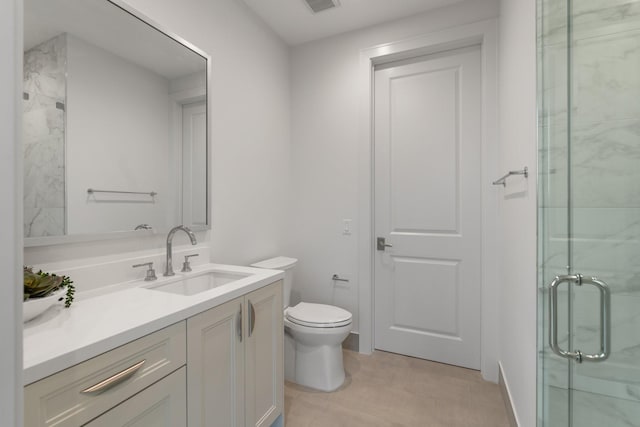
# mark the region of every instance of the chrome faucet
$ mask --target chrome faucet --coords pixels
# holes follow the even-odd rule
[[[166,250],[166,265],[165,270],[163,276],[171,276],[175,275],[172,265],[172,240],[175,233],[180,230],[184,231],[189,236],[192,245],[197,245],[197,240],[193,232],[187,227],[183,225],[179,225],[170,230],[167,237]]]

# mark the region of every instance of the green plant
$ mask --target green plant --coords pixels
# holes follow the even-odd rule
[[[54,274],[47,273],[40,270],[35,274],[31,267],[24,267],[24,301],[33,298],[40,298],[45,297],[62,288],[66,288],[65,307],[70,307],[74,299],[75,287],[71,284],[73,283],[68,276],[58,276]]]

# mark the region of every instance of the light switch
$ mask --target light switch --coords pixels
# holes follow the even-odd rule
[[[343,219],[343,229],[342,234],[345,235],[352,235],[351,228],[352,219]]]

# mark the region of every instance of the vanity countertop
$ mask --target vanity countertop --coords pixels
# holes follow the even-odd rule
[[[69,310],[57,305],[38,318],[24,324],[23,347],[23,372],[24,386],[146,335],[281,279],[285,276],[282,271],[228,265],[206,264],[193,269],[192,273],[178,273],[172,278],[159,277],[155,282],[136,281],[112,286],[86,296],[79,293]],[[145,286],[157,286],[180,277],[187,277],[214,270],[243,273],[251,275],[228,284],[189,296],[179,295],[145,288]]]

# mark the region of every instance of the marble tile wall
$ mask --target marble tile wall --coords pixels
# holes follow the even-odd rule
[[[637,402],[596,393],[592,393],[581,391],[574,391],[571,406],[569,404],[569,395],[567,389],[555,387],[550,387],[545,397],[545,412],[539,415],[539,424],[548,427],[566,427],[570,425],[570,416],[573,422],[572,426],[589,427],[617,426],[634,427],[639,426],[636,411]],[[573,409],[570,414],[570,406]]]
[[[552,278],[554,270],[563,274],[568,255],[567,226],[568,214],[572,223],[571,260],[573,271],[597,276],[609,283],[612,293],[612,354],[605,363],[568,364],[553,356],[541,354],[546,384],[566,389],[569,369],[573,370],[573,424],[588,426],[617,425],[640,425],[640,261],[640,99],[640,82],[637,71],[640,67],[640,0],[580,0],[572,2],[572,35],[567,37],[567,1],[542,0],[541,46],[542,94],[540,129],[542,143],[540,153],[543,190],[540,209],[542,249],[540,253],[541,286]],[[573,292],[574,314],[573,347],[586,352],[596,352],[599,346],[599,293],[585,286]],[[567,171],[570,171],[572,211],[567,210]],[[567,63],[571,60],[570,95],[567,84]],[[567,57],[566,46],[568,38],[572,44],[571,55]],[[559,408],[551,408],[552,415],[558,413]],[[567,344],[567,336],[562,336],[563,346]]]
[[[66,36],[62,34],[28,50],[24,55],[24,78],[23,123],[24,158],[24,237],[54,236],[65,234],[65,172],[64,167],[66,75]]]

